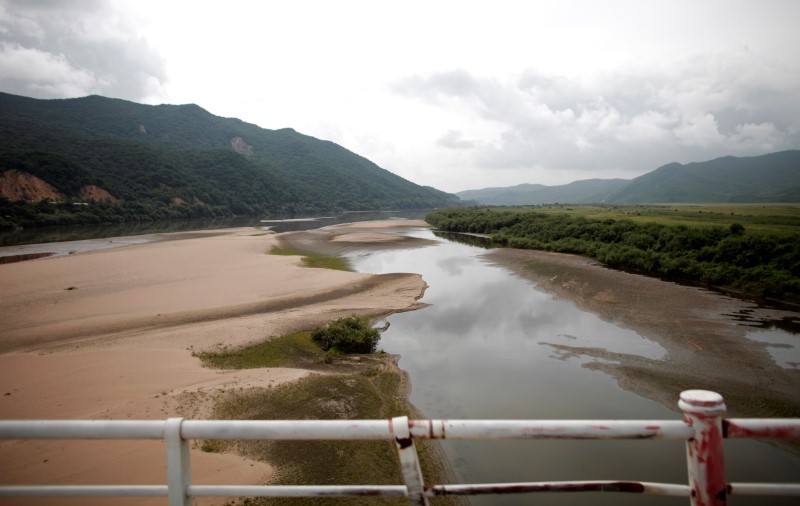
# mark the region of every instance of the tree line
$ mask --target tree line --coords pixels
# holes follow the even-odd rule
[[[577,215],[544,213],[521,209],[472,207],[442,209],[428,213],[426,220],[437,229],[452,232],[489,234],[496,243],[510,247],[578,254],[595,259],[611,267],[635,271],[667,278],[701,283],[740,291],[752,296],[800,303],[800,237],[795,234],[779,234],[746,230],[741,223],[732,223],[728,227],[671,225],[653,222],[639,223],[626,219],[591,219]]]

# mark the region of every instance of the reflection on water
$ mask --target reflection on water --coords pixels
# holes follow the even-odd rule
[[[428,418],[506,419],[679,419],[680,414],[620,388],[612,377],[581,367],[588,359],[578,356],[561,354],[543,343],[599,348],[656,359],[663,358],[665,351],[660,345],[550,295],[505,270],[480,259],[485,248],[440,239],[436,245],[425,248],[354,256],[351,260],[357,271],[374,273],[397,272],[419,272],[429,286],[422,301],[432,305],[419,311],[391,315],[391,326],[383,335],[380,345],[386,352],[401,354],[400,366],[411,375],[411,402]],[[685,447],[681,441],[546,441],[470,442],[446,441],[443,446],[462,482],[480,483],[528,481],[612,479],[686,483]],[[740,481],[794,481],[800,470],[800,459],[752,440],[726,444],[730,479]],[[588,494],[493,496],[471,499],[472,504],[661,504],[686,504],[686,499],[594,493]],[[782,499],[752,499],[736,497],[736,504],[793,504]],[[421,229],[412,235],[434,239],[433,233]]]
[[[787,333],[776,328],[759,330],[748,333],[747,338],[758,342],[765,343],[772,358],[778,366],[788,369],[800,369],[800,336]]]

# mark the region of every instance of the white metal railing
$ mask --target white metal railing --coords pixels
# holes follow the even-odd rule
[[[0,439],[164,439],[167,457],[167,485],[115,485],[0,486],[0,496],[168,496],[170,506],[190,506],[192,497],[209,496],[240,497],[400,496],[408,498],[411,504],[425,505],[432,496],[543,492],[622,492],[687,497],[693,505],[726,505],[728,495],[777,495],[800,496],[800,484],[726,483],[722,443],[724,438],[771,438],[800,439],[800,419],[724,419],[725,406],[719,393],[700,390],[689,390],[681,393],[679,405],[684,414],[683,420],[590,420],[570,421],[454,420],[409,420],[406,416],[388,420],[216,421],[172,419],[158,421],[60,420],[18,420],[0,421]],[[631,481],[590,481],[425,485],[414,445],[414,439],[644,439],[686,440],[689,484],[675,484]],[[197,439],[348,440],[395,440],[405,484],[380,486],[354,485],[326,486],[243,486],[191,485],[189,441]]]

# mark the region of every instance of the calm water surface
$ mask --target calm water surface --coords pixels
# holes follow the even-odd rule
[[[276,232],[284,232],[314,229],[333,224],[386,219],[397,217],[411,219],[424,218],[425,211],[366,211],[337,213],[329,215],[316,215],[284,217],[278,216],[260,218],[252,217],[240,217],[186,220],[171,220],[159,222],[132,222],[117,224],[85,225],[31,228],[16,230],[0,230],[0,247],[106,238],[118,238],[124,236],[203,230],[211,230],[250,226],[269,229]]]
[[[402,355],[400,366],[410,374],[412,384],[411,401],[428,418],[502,419],[680,419],[679,413],[620,388],[611,376],[581,366],[591,359],[562,355],[546,343],[597,347],[654,358],[664,357],[664,348],[633,331],[620,328],[549,294],[480,257],[485,250],[435,237],[429,230],[411,231],[412,235],[437,241],[434,246],[411,250],[355,254],[350,258],[357,271],[373,273],[418,272],[429,285],[422,302],[432,305],[426,309],[389,316],[390,328],[384,333],[380,345],[385,351]],[[687,483],[685,449],[682,441],[538,441],[472,442],[444,441],[443,445],[461,483],[605,479]],[[800,481],[800,458],[755,441],[726,441],[728,481]],[[588,493],[474,497],[471,504],[689,504],[687,499],[637,495]],[[734,497],[732,504],[797,504],[797,500]],[[781,339],[772,332],[770,339]]]

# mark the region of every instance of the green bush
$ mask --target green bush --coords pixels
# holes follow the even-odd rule
[[[331,350],[343,353],[371,353],[375,351],[381,334],[370,325],[369,319],[354,315],[339,319],[322,328],[315,330],[312,334],[312,339],[320,344],[324,350]]]

